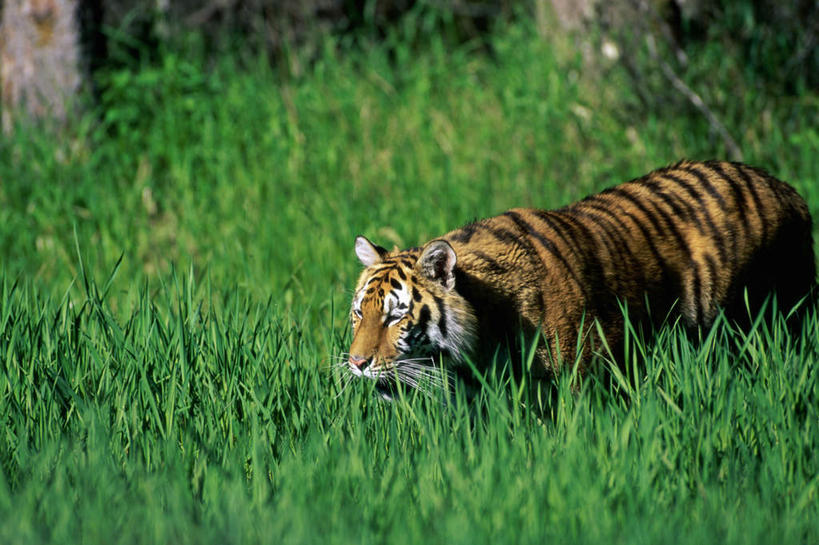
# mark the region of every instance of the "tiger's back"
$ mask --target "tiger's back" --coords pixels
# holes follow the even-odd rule
[[[743,319],[747,313],[741,291],[747,286],[754,311],[771,290],[777,292],[780,306],[788,309],[812,288],[815,278],[810,215],[804,200],[789,186],[757,169],[742,165],[716,162],[699,163],[683,162],[603,191],[559,210],[516,209],[466,226],[441,237],[452,245],[464,271],[463,294],[475,285],[469,298],[477,307],[512,308],[528,329],[541,328],[547,338],[558,338],[563,356],[574,351],[580,321],[599,320],[610,344],[622,336],[622,303],[626,303],[633,318],[663,319],[675,304],[687,326],[709,326],[722,306],[732,318]]]
[[[722,307],[732,319],[748,318],[744,295],[747,287],[751,313],[758,309],[770,292],[776,292],[780,308],[790,308],[814,289],[816,276],[810,215],[806,203],[790,186],[755,168],[736,163],[684,161],[606,190],[558,210],[517,209],[461,227],[422,248],[403,252],[408,293],[424,294],[413,303],[437,310],[435,318],[446,324],[449,303],[458,310],[468,330],[475,332],[458,349],[472,354],[523,334],[542,332],[545,341],[538,349],[539,371],[553,373],[567,358],[573,362],[577,345],[582,345],[581,373],[597,347],[595,322],[599,323],[610,347],[622,342],[624,324],[622,306],[627,305],[629,316],[639,322],[658,322],[677,312],[688,327],[709,326]],[[450,289],[440,283],[448,263],[426,259],[443,255],[452,261]],[[378,359],[378,345],[366,349],[365,360]],[[403,328],[411,332],[417,323],[410,312]],[[354,337],[351,358],[359,351]]]

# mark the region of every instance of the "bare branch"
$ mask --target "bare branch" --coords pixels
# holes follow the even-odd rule
[[[208,3],[196,11],[187,16],[185,19],[186,24],[192,27],[196,27],[200,26],[212,18],[218,13],[230,9],[236,2],[236,0],[215,0]]]
[[[733,160],[741,161],[743,157],[741,150],[724,125],[696,92],[691,89],[674,71],[672,67],[659,55],[653,35],[648,34],[646,38],[649,53],[654,61],[658,63],[663,74],[670,82],[676,90],[686,97],[691,104],[700,111],[710,124],[711,128],[719,134]]]

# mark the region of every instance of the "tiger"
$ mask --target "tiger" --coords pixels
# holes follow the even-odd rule
[[[423,380],[442,381],[433,369],[444,361],[458,370],[466,361],[484,361],[502,344],[522,338],[539,338],[530,372],[536,378],[554,377],[569,366],[582,378],[603,346],[616,347],[624,342],[625,312],[631,322],[657,325],[676,318],[688,331],[711,327],[720,312],[739,323],[755,313],[773,292],[780,308],[789,309],[817,293],[811,217],[806,201],[789,185],[758,168],[735,162],[684,160],[554,210],[514,208],[494,217],[474,221],[417,247],[389,251],[360,235],[355,238],[355,252],[364,269],[357,280],[351,307],[352,340],[345,363],[352,375],[374,380],[386,398],[390,387],[402,383],[416,389]]]

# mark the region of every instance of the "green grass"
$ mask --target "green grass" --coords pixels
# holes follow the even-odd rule
[[[554,207],[683,157],[706,159],[725,153],[704,122],[684,111],[633,113],[633,98],[616,68],[605,78],[587,74],[575,53],[557,39],[544,40],[520,23],[495,31],[492,56],[433,40],[417,51],[391,36],[386,44],[339,52],[330,44],[303,76],[282,78],[262,62],[240,69],[228,58],[206,71],[196,55],[167,52],[158,64],[109,74],[101,123],[88,116],[59,137],[29,126],[0,143],[0,358],[0,542],[101,543],[404,542],[755,543],[819,542],[819,319],[811,315],[799,340],[778,325],[762,325],[744,339],[718,326],[696,347],[673,329],[663,330],[655,344],[631,346],[642,362],[633,377],[611,385],[594,377],[573,394],[565,376],[556,385],[520,385],[498,371],[476,399],[443,405],[419,395],[385,405],[364,381],[344,386],[329,367],[348,342],[347,301],[358,267],[351,244],[359,232],[384,245],[414,245],[475,218],[520,205]],[[792,182],[819,212],[817,95],[782,97],[738,92],[720,110],[742,146],[748,161]],[[712,73],[715,87],[752,89],[754,81],[720,81],[719,59],[704,54],[691,77]]]
[[[556,386],[518,384],[502,372],[490,375],[477,398],[467,403],[462,395],[446,405],[412,394],[390,405],[378,400],[370,385],[357,380],[342,391],[340,377],[316,363],[329,357],[318,344],[334,343],[332,330],[313,336],[300,323],[284,320],[272,306],[232,297],[220,313],[206,310],[214,288],[178,278],[150,298],[143,290],[125,320],[116,319],[94,287],[81,306],[41,299],[36,292],[4,283],[2,296],[3,418],[2,541],[219,543],[230,542],[422,542],[541,542],[550,538],[580,542],[815,542],[819,535],[819,458],[819,375],[816,362],[819,321],[813,316],[806,325],[801,348],[778,326],[761,326],[746,337],[730,335],[720,325],[696,348],[675,330],[665,330],[654,345],[633,345],[645,362],[639,380],[610,387],[592,379],[575,395],[564,378]]]

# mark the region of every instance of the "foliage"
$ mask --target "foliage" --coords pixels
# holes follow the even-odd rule
[[[377,399],[371,385],[357,380],[344,389],[338,375],[314,362],[329,357],[320,346],[339,346],[339,331],[307,332],[301,316],[286,318],[271,304],[255,304],[232,294],[222,312],[208,310],[215,288],[175,276],[153,297],[140,288],[135,306],[121,319],[108,309],[105,287],[89,284],[82,304],[43,299],[37,291],[3,282],[0,350],[4,355],[0,417],[3,421],[0,537],[6,542],[173,542],[177,543],[276,542],[495,542],[538,543],[546,539],[580,542],[684,543],[813,542],[818,536],[819,369],[816,365],[819,321],[812,316],[797,344],[779,324],[759,326],[746,336],[732,335],[719,323],[696,348],[676,329],[665,330],[654,345],[630,344],[642,367],[635,382],[618,375],[611,385],[592,379],[575,393],[564,376],[557,385],[518,383],[505,372],[491,373],[477,398],[468,402],[461,393],[450,403],[409,394],[390,405]]]
[[[432,37],[424,47],[408,46],[401,27],[377,45],[326,43],[311,68],[298,78],[273,72],[264,58],[242,69],[229,57],[207,68],[201,57],[181,50],[164,52],[158,62],[107,73],[101,114],[83,119],[66,138],[23,126],[0,144],[0,355],[0,423],[0,542],[419,542],[545,542],[815,542],[819,536],[817,318],[812,316],[801,334],[791,337],[779,324],[761,326],[745,338],[718,326],[697,345],[668,328],[653,345],[632,344],[639,367],[631,377],[588,380],[576,394],[562,378],[557,385],[519,385],[499,368],[476,399],[443,404],[421,397],[384,405],[362,381],[343,388],[330,366],[347,342],[348,291],[357,269],[351,242],[360,232],[383,244],[414,245],[474,218],[522,205],[554,207],[683,157],[704,159],[725,154],[704,120],[671,108],[621,115],[633,92],[617,65],[604,78],[588,72],[569,42],[542,38],[524,23],[499,27],[491,38],[491,55]],[[795,184],[817,214],[819,167],[815,93],[781,98],[762,89],[732,97],[731,125],[748,160]],[[710,54],[691,58],[691,71],[717,75],[726,58]]]

